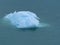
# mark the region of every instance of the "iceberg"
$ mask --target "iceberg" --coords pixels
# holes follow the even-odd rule
[[[34,13],[29,11],[20,11],[16,12],[15,10],[15,12],[8,14],[5,16],[4,15],[4,19],[9,20],[11,24],[17,27],[18,28],[30,28],[39,27],[40,21],[39,22],[40,18]]]

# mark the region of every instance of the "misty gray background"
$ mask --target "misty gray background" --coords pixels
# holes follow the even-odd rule
[[[50,24],[50,27],[47,27],[34,30],[28,30],[30,31],[26,30],[23,30],[25,31],[18,29],[17,29],[12,26],[7,26],[7,24],[1,24],[0,22],[0,45],[60,45],[60,0],[0,0],[0,19],[6,15],[10,13],[16,11],[20,11],[24,10],[28,11],[26,10],[31,11],[37,14],[38,17],[40,17],[40,21],[45,23]]]

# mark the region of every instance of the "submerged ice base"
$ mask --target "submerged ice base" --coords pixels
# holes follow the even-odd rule
[[[15,11],[14,13],[6,14],[8,15],[4,16],[4,19],[9,20],[11,24],[17,27],[18,28],[29,28],[38,27],[40,23],[39,19],[41,18],[37,17],[38,16],[34,13],[29,11],[21,11],[17,12]]]

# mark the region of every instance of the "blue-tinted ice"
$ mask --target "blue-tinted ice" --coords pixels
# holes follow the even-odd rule
[[[29,28],[40,27],[38,28],[43,27],[50,26],[48,24],[42,23],[39,21],[40,19],[35,13],[28,11],[21,11],[17,12],[15,11],[14,13],[6,14],[8,15],[4,16],[3,20],[4,18],[4,21],[8,20],[9,21],[8,24],[10,21],[11,25],[12,25],[18,28]]]
[[[4,19],[8,19],[11,23],[13,25],[17,27],[18,28],[27,28],[34,27],[38,27],[40,22],[39,20],[39,16],[38,18],[37,15],[35,13],[28,11],[22,11],[16,12],[16,11],[13,13],[11,13],[5,16]]]

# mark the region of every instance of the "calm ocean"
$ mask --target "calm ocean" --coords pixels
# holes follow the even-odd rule
[[[50,24],[50,27],[46,27],[37,29],[36,30],[32,29],[33,30],[29,29],[31,30],[25,30],[17,29],[12,26],[8,26],[7,24],[2,24],[0,23],[0,41],[0,45],[60,45],[60,0],[0,0],[0,19],[4,17],[5,15],[15,11],[23,11],[21,10],[25,11],[23,10],[31,11],[37,14],[37,16],[41,17],[40,18],[40,21],[44,23]],[[0,21],[1,22],[3,21]]]

